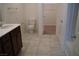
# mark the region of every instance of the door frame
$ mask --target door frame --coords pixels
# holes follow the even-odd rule
[[[43,25],[43,7],[42,3],[38,3],[38,22],[37,20],[38,28],[38,33],[39,35],[43,35],[43,28],[44,30]]]

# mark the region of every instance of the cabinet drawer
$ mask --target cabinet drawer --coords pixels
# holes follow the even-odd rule
[[[18,46],[18,45],[16,37],[17,36],[13,36],[12,39],[12,43],[13,49],[14,53],[13,51],[14,55],[17,54],[18,48],[17,50]]]

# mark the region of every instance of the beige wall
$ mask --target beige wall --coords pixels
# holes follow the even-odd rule
[[[14,3],[10,4],[6,3],[7,4],[3,4],[3,11],[2,12],[4,23],[8,23],[15,24],[16,23],[21,24],[22,33],[23,32],[27,31],[26,30],[26,20],[25,22],[24,15],[25,17],[24,13],[23,8],[24,10],[23,4],[18,4]]]
[[[43,15],[44,19],[43,17],[44,21],[43,20],[44,24],[45,25],[56,25],[57,15],[57,9],[58,5],[57,4],[53,4],[49,3],[51,4],[43,4],[43,5],[44,17]]]
[[[30,3],[32,4],[28,3],[30,4],[25,4],[25,6],[26,12],[25,10],[26,14],[25,16],[28,18],[25,18],[29,20],[30,19],[37,19],[37,15],[38,17],[37,12],[37,4]]]
[[[43,8],[44,14],[43,13],[44,18],[43,19],[43,24],[50,25],[56,25],[57,13],[57,9],[58,5],[56,4],[43,4]],[[38,4],[36,4],[30,3],[32,4],[25,4],[26,13],[25,18],[26,16],[26,21],[27,23],[29,19],[34,19],[38,20]]]
[[[25,32],[27,29],[28,20],[31,19],[39,20],[38,19],[38,4],[29,3],[31,4],[26,3],[28,4],[4,4],[3,13],[3,18],[6,23],[20,23],[22,26],[22,30]],[[51,4],[47,5],[46,4],[45,11],[44,10],[45,14],[49,14],[46,16],[49,16],[44,19],[44,23],[48,25],[55,24],[56,25],[57,14],[58,6],[60,5],[56,4],[52,4],[50,5]],[[48,11],[49,12],[46,11],[47,9]],[[17,7],[17,11],[16,9]],[[47,8],[48,7],[50,8]],[[52,13],[51,14],[51,12],[52,12]],[[17,15],[18,15],[18,16],[17,17]],[[45,16],[45,15],[44,14],[44,16]]]
[[[25,10],[25,15],[26,25],[26,29],[28,25],[28,21],[31,19],[37,20],[36,21],[37,23],[38,17],[38,4],[30,3],[26,3],[28,4],[24,4],[25,8],[24,12]],[[37,27],[36,28],[37,30]]]
[[[27,30],[27,29],[28,24],[27,26],[28,22],[29,19],[33,19],[37,20],[38,15],[37,14],[37,4],[31,4],[33,3],[29,4],[28,3],[26,4],[19,4],[21,3],[17,4],[18,3],[13,4],[15,3],[11,4],[5,3],[7,4],[3,4],[3,17],[4,23],[17,23],[21,24],[22,32],[26,32]]]

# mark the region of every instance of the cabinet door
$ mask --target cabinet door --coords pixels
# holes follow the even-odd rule
[[[17,37],[18,49],[20,50],[22,46],[22,42],[21,33],[20,27],[21,26],[17,27]]]
[[[16,40],[17,36],[16,32],[17,34],[16,30],[13,30],[11,33],[12,42],[13,52],[14,50],[14,54],[15,56],[18,52],[18,48],[17,39]]]
[[[10,40],[8,40],[6,44],[5,43],[3,47],[4,49],[4,53],[9,56],[12,55],[13,55],[13,51],[12,46]]]
[[[21,36],[20,27],[18,27],[11,32],[12,42],[13,47],[14,51],[14,55],[16,55],[20,52],[22,45]]]
[[[1,42],[0,44],[0,57],[2,55],[3,51],[2,52]]]
[[[8,55],[13,55],[13,51],[12,47],[11,40],[9,33],[5,35],[1,38],[0,42],[1,41],[2,52],[3,50],[2,54],[6,56],[6,55],[10,56]]]

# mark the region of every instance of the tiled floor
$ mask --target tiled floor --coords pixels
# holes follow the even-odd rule
[[[19,55],[20,56],[64,56],[65,55],[62,49],[61,49],[59,41],[56,37],[56,35],[45,35],[39,36],[36,34],[27,34],[23,35],[23,46],[22,50]]]

